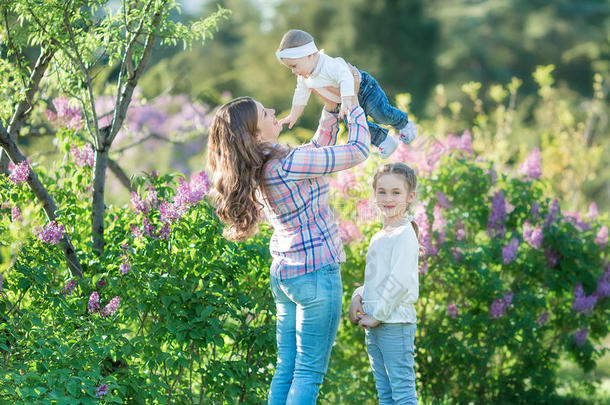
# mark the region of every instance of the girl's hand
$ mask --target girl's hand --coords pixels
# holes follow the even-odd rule
[[[376,319],[369,315],[364,314],[360,319],[359,324],[361,327],[365,328],[369,327],[372,328],[377,327],[380,323],[380,321]]]
[[[354,325],[358,323],[362,316],[365,314],[362,305],[362,299],[360,295],[356,294],[352,298],[349,309],[349,316],[350,322]]]

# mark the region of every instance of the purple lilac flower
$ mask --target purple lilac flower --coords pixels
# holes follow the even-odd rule
[[[30,172],[29,164],[25,161],[21,161],[16,166],[13,162],[9,162],[9,169],[10,173],[9,178],[14,184],[18,186],[23,182],[27,182]]]
[[[497,174],[494,168],[492,166],[489,170],[488,174],[490,175],[491,179],[491,183],[494,184],[497,180]]]
[[[55,221],[51,221],[51,222],[47,224],[43,230],[38,234],[38,239],[45,243],[52,244],[59,244],[62,238],[64,229],[64,225],[58,225]]]
[[[160,216],[162,222],[171,224],[172,223],[183,216],[186,212],[186,205],[176,202],[176,201],[170,204],[165,201],[163,201],[160,206]]]
[[[502,300],[503,300],[505,307],[507,308],[512,304],[513,296],[514,298],[514,294],[511,290],[504,295]]]
[[[151,187],[148,192],[145,199],[146,204],[152,209],[157,208],[158,204],[158,198],[157,191],[153,188]]]
[[[108,390],[108,385],[106,384],[102,384],[96,388],[96,397],[101,399],[102,398],[107,394]]]
[[[118,309],[119,306],[121,301],[120,297],[116,296],[101,310],[100,315],[103,317],[109,317],[115,314]]]
[[[537,325],[540,327],[547,323],[547,322],[549,319],[549,315],[550,315],[548,311],[544,311],[538,318],[537,321]]]
[[[65,285],[62,289],[62,294],[65,295],[71,295],[76,285],[76,279],[71,279],[67,281]]]
[[[598,298],[595,294],[588,296],[585,294],[581,283],[578,283],[574,290],[574,299],[572,309],[579,313],[584,314],[589,314],[594,308],[597,302]]]
[[[592,202],[589,206],[587,215],[587,219],[592,220],[596,219],[597,218],[599,214],[597,204],[594,202]]]
[[[523,163],[519,167],[519,174],[523,174],[528,176],[529,178],[534,179],[540,178],[542,173],[541,166],[541,160],[540,149],[536,148],[530,152]]]
[[[420,234],[419,241],[426,252],[429,252],[431,247],[430,240],[430,226],[427,215],[425,205],[420,200],[416,205],[414,211],[414,217],[419,229]]]
[[[533,247],[537,249],[541,248],[543,235],[541,225],[537,225],[533,228],[529,222],[530,221],[526,221],[523,226],[523,237],[525,241]]]
[[[448,316],[452,318],[457,318],[457,317],[459,313],[457,305],[453,302],[452,302],[448,304],[447,311]]]
[[[170,235],[170,226],[168,223],[164,223],[159,232],[159,238],[163,240],[168,240]]]
[[[463,240],[465,237],[465,230],[462,219],[458,219],[455,226],[456,230],[456,238],[459,242],[459,240]]]
[[[502,251],[503,261],[505,265],[506,265],[514,261],[516,258],[519,246],[519,240],[515,237],[513,238],[512,238],[509,244],[504,247]]]
[[[488,223],[487,227],[487,231],[490,237],[504,237],[505,232],[506,210],[505,201],[503,195],[503,191],[499,191],[493,196],[492,201],[492,206]]]
[[[591,228],[591,225],[582,220],[580,213],[577,211],[567,211],[563,213],[566,221],[572,223],[579,231],[583,231],[587,230]]]
[[[608,226],[604,225],[598,232],[595,239],[595,243],[596,243],[602,247],[603,247],[607,244],[608,240]]]
[[[0,273],[0,292],[2,291],[4,278],[3,273]]]
[[[82,149],[79,149],[75,144],[71,145],[70,151],[74,158],[75,164],[79,166],[86,166],[93,167],[95,158],[94,157],[94,152],[90,143],[86,143]]]
[[[132,192],[131,195],[131,202],[137,212],[144,214],[148,213],[149,209],[148,207],[136,192]]]
[[[598,284],[594,295],[598,297],[600,300],[610,296],[610,263],[605,266],[605,270],[603,274],[598,281]]]
[[[557,199],[554,199],[552,203],[548,213],[545,219],[544,226],[544,228],[547,228],[551,226],[557,219],[559,211],[559,204]]]
[[[99,295],[97,291],[94,291],[90,296],[88,303],[87,309],[91,312],[93,313],[98,312],[100,307],[99,302]]]
[[[452,254],[454,259],[456,262],[460,262],[462,258],[462,252],[460,248],[453,248],[452,250]]]
[[[447,209],[451,208],[453,205],[447,196],[443,192],[439,191],[436,192],[437,204],[441,207]]]
[[[130,229],[131,233],[134,238],[140,238],[142,235],[142,231],[138,226],[134,224],[130,224]]]
[[[533,202],[531,206],[531,213],[533,220],[536,220],[538,216],[540,207],[539,203],[535,202]]]
[[[461,138],[461,150],[465,151],[466,152],[470,155],[474,154],[473,153],[472,142],[472,136],[470,130],[467,129],[463,131]]]
[[[149,219],[145,217],[143,220],[143,224],[142,229],[143,227],[143,233],[147,236],[152,238],[156,238],[156,230],[155,226],[151,223]]]
[[[125,262],[121,264],[119,268],[119,272],[123,275],[125,275],[129,273],[130,269],[130,264],[127,262]]]
[[[53,99],[53,104],[57,113],[54,112],[48,109],[45,112],[48,118],[56,127],[65,126],[70,129],[78,129],[82,127],[82,113],[80,108],[72,106],[67,97],[64,96]]]
[[[588,328],[584,328],[577,332],[576,332],[573,338],[575,343],[578,347],[582,347],[586,341],[588,333]]]
[[[549,265],[551,267],[555,267],[561,257],[562,256],[558,253],[557,253],[550,249],[546,248],[544,251],[546,257]]]
[[[17,206],[13,206],[11,209],[11,218],[12,222],[21,221],[23,221],[23,218],[20,210]]]
[[[102,289],[106,284],[106,281],[102,278],[101,278],[97,281],[96,285],[98,289]]]
[[[495,319],[500,319],[504,314],[506,309],[505,304],[503,299],[496,299],[492,304],[490,308],[489,314],[490,318]]]
[[[432,227],[432,230],[439,233],[438,240],[438,244],[440,245],[444,242],[445,238],[445,231],[447,223],[444,219],[442,213],[441,205],[437,203],[433,209],[433,215],[434,219]]]
[[[427,260],[423,260],[419,262],[421,263],[420,266],[419,273],[420,275],[424,275],[427,273],[428,267],[429,265]]]
[[[202,200],[204,196],[208,194],[210,187],[210,180],[204,170],[198,173],[191,176],[190,182],[190,186],[192,195],[191,199],[193,203],[194,202]]]

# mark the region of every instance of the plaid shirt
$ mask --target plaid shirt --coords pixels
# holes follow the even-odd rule
[[[292,278],[309,273],[325,265],[346,261],[343,246],[333,214],[329,206],[329,182],[325,175],[350,168],[364,161],[369,156],[370,136],[365,113],[360,107],[355,107],[348,116],[349,132],[347,145],[336,145],[339,128],[339,122],[336,115],[323,110],[318,129],[311,142],[293,149],[286,157],[269,161],[264,168],[264,180],[266,195],[262,198],[266,215],[274,230],[270,245],[270,249],[273,259],[271,267],[271,275],[282,280]]]

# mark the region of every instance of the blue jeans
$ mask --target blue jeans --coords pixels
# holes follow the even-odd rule
[[[380,405],[394,405],[417,404],[417,398],[415,386],[414,363],[414,341],[416,330],[416,323],[381,323],[377,328],[366,328],[365,337],[369,359],[374,376]]]
[[[316,403],[320,386],[328,366],[331,350],[338,328],[342,304],[342,285],[339,264],[329,264],[310,273],[290,279],[282,280],[272,276],[270,280],[271,290],[276,304],[277,316],[277,325],[276,334],[278,354],[276,368],[271,384],[268,400],[268,405],[312,405]]]
[[[386,138],[389,131],[385,128],[381,127],[377,124],[389,125],[398,130],[402,129],[408,122],[408,114],[391,105],[388,100],[384,92],[374,77],[364,71],[360,70],[361,76],[361,81],[358,96],[358,100],[365,113],[372,118],[375,122],[368,121],[368,124],[371,137],[371,143],[378,147]]]

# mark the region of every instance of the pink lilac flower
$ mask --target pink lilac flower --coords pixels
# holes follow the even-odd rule
[[[587,328],[584,328],[575,333],[575,334],[573,338],[575,343],[578,347],[582,347],[586,341],[587,340],[588,330]]]
[[[577,211],[567,211],[563,213],[566,221],[572,223],[579,231],[583,231],[587,230],[591,228],[591,225],[582,220],[580,213]]]
[[[433,141],[429,146],[425,156],[425,160],[428,166],[423,170],[429,173],[433,170],[437,162],[439,161],[443,154],[447,153],[447,148],[439,141]]]
[[[337,179],[344,194],[347,194],[349,190],[351,190],[355,188],[357,184],[357,180],[355,175],[353,171],[349,170],[345,170],[338,173],[338,179]]]
[[[544,226],[544,228],[547,228],[551,226],[557,219],[559,211],[559,204],[557,199],[554,199],[552,203],[548,213],[545,219]]]
[[[459,313],[457,305],[453,302],[452,302],[448,304],[447,311],[448,316],[452,318],[457,318],[457,317]]]
[[[490,237],[504,237],[505,232],[506,210],[505,201],[503,195],[503,191],[499,191],[492,197],[492,205],[489,219],[487,227],[487,231]]]
[[[472,142],[472,136],[470,130],[467,129],[463,131],[461,138],[461,150],[468,153],[470,155],[474,154],[473,153]]]
[[[513,238],[512,238],[509,244],[504,247],[502,251],[503,259],[503,263],[506,265],[514,261],[516,258],[519,246],[519,240],[515,237]]]
[[[530,152],[523,163],[519,167],[519,174],[527,175],[529,178],[534,179],[540,178],[542,173],[541,164],[541,158],[540,149],[536,148]]]
[[[549,319],[549,315],[550,315],[548,311],[544,311],[538,318],[537,321],[537,325],[540,327],[547,323],[547,322]]]
[[[142,235],[142,231],[138,226],[134,224],[130,224],[130,229],[131,233],[134,238],[140,238]]]
[[[62,294],[65,295],[71,295],[76,285],[76,279],[71,279],[67,281],[65,285],[62,289]]]
[[[9,162],[9,169],[10,173],[9,178],[14,184],[18,186],[22,183],[27,181],[29,177],[30,171],[29,164],[25,161],[21,161],[16,166],[13,162]]]
[[[414,218],[418,226],[420,235],[419,236],[419,241],[422,246],[426,252],[429,252],[431,247],[430,240],[430,226],[427,215],[425,205],[420,200],[416,205],[414,211]]]
[[[125,275],[129,273],[130,269],[130,264],[127,262],[125,262],[120,265],[119,270],[122,275]]]
[[[428,267],[429,265],[427,260],[423,260],[419,262],[421,263],[420,266],[419,273],[420,275],[424,275],[427,273]]]
[[[93,313],[98,312],[100,307],[99,302],[99,295],[97,291],[94,291],[90,296],[88,303],[87,309],[91,312]]]
[[[114,315],[118,309],[119,306],[121,301],[120,297],[116,296],[101,310],[100,315],[103,317],[108,317]]]
[[[561,257],[562,256],[558,253],[557,253],[550,249],[546,248],[544,251],[548,263],[550,267],[555,267]]]
[[[210,187],[210,180],[204,170],[199,173],[192,175],[190,181],[191,197],[191,201],[194,202],[202,200],[204,196],[208,194]]]
[[[456,238],[459,242],[459,240],[463,240],[465,237],[465,230],[462,219],[458,219],[455,226],[456,230]]]
[[[456,262],[460,262],[462,258],[462,252],[460,248],[453,248],[452,250],[452,254],[454,259]]]
[[[57,113],[54,112],[48,109],[45,112],[49,120],[57,127],[64,126],[70,129],[78,129],[82,127],[82,113],[79,107],[72,106],[67,97],[64,96],[53,99],[53,104]]]
[[[352,241],[361,239],[363,236],[359,229],[353,222],[347,221],[343,221],[339,223],[338,230],[342,240],[346,244],[351,243]]]
[[[608,226],[604,225],[598,232],[595,239],[595,243],[603,247],[607,244],[608,240]]]
[[[452,208],[453,204],[452,204],[447,196],[443,192],[439,191],[436,192],[437,204],[439,205],[443,208],[447,209]]]
[[[43,230],[38,234],[38,239],[45,243],[52,244],[59,244],[62,238],[64,229],[64,225],[58,225],[55,221],[51,221],[51,222],[47,224]]]
[[[145,203],[136,192],[132,192],[131,195],[131,202],[137,212],[144,214],[147,214],[149,210],[148,206]]]
[[[603,274],[598,281],[598,284],[594,295],[598,297],[600,300],[610,296],[610,263],[605,266],[605,270]]]
[[[96,388],[96,397],[100,399],[107,395],[108,389],[108,385],[106,384],[102,384]]]
[[[496,299],[492,304],[490,308],[489,314],[490,318],[495,319],[500,319],[504,314],[506,309],[505,304],[503,299]]]
[[[543,235],[542,233],[542,229],[539,224],[535,226],[537,227],[532,227],[528,220],[523,224],[523,237],[525,241],[533,247],[537,249],[541,248]]]
[[[377,217],[377,211],[375,205],[372,201],[363,199],[356,203],[356,206],[358,214],[358,219],[363,222],[369,222],[373,220]]]
[[[517,208],[508,201],[505,201],[506,213],[509,214],[515,210],[513,209]]]
[[[446,220],[444,220],[441,207],[437,202],[433,209],[433,215],[434,219],[432,227],[433,232],[438,232],[439,236],[438,237],[438,243],[439,245],[443,243],[445,239]]]
[[[70,151],[74,158],[75,164],[82,167],[85,166],[93,167],[95,158],[93,149],[90,143],[86,143],[81,151],[75,144],[71,145]]]
[[[158,199],[157,192],[154,188],[151,187],[148,192],[145,199],[145,203],[152,209],[158,208],[157,207],[158,203]]]
[[[589,314],[594,308],[597,302],[598,298],[595,294],[588,296],[585,294],[581,283],[578,283],[574,290],[574,299],[572,307],[573,310],[579,313],[585,314]]]
[[[21,221],[23,221],[23,218],[21,212],[19,208],[15,206],[14,205],[11,209],[11,218],[12,222]]]
[[[589,205],[587,216],[587,219],[592,220],[596,219],[597,218],[599,214],[597,204],[594,202]]]

